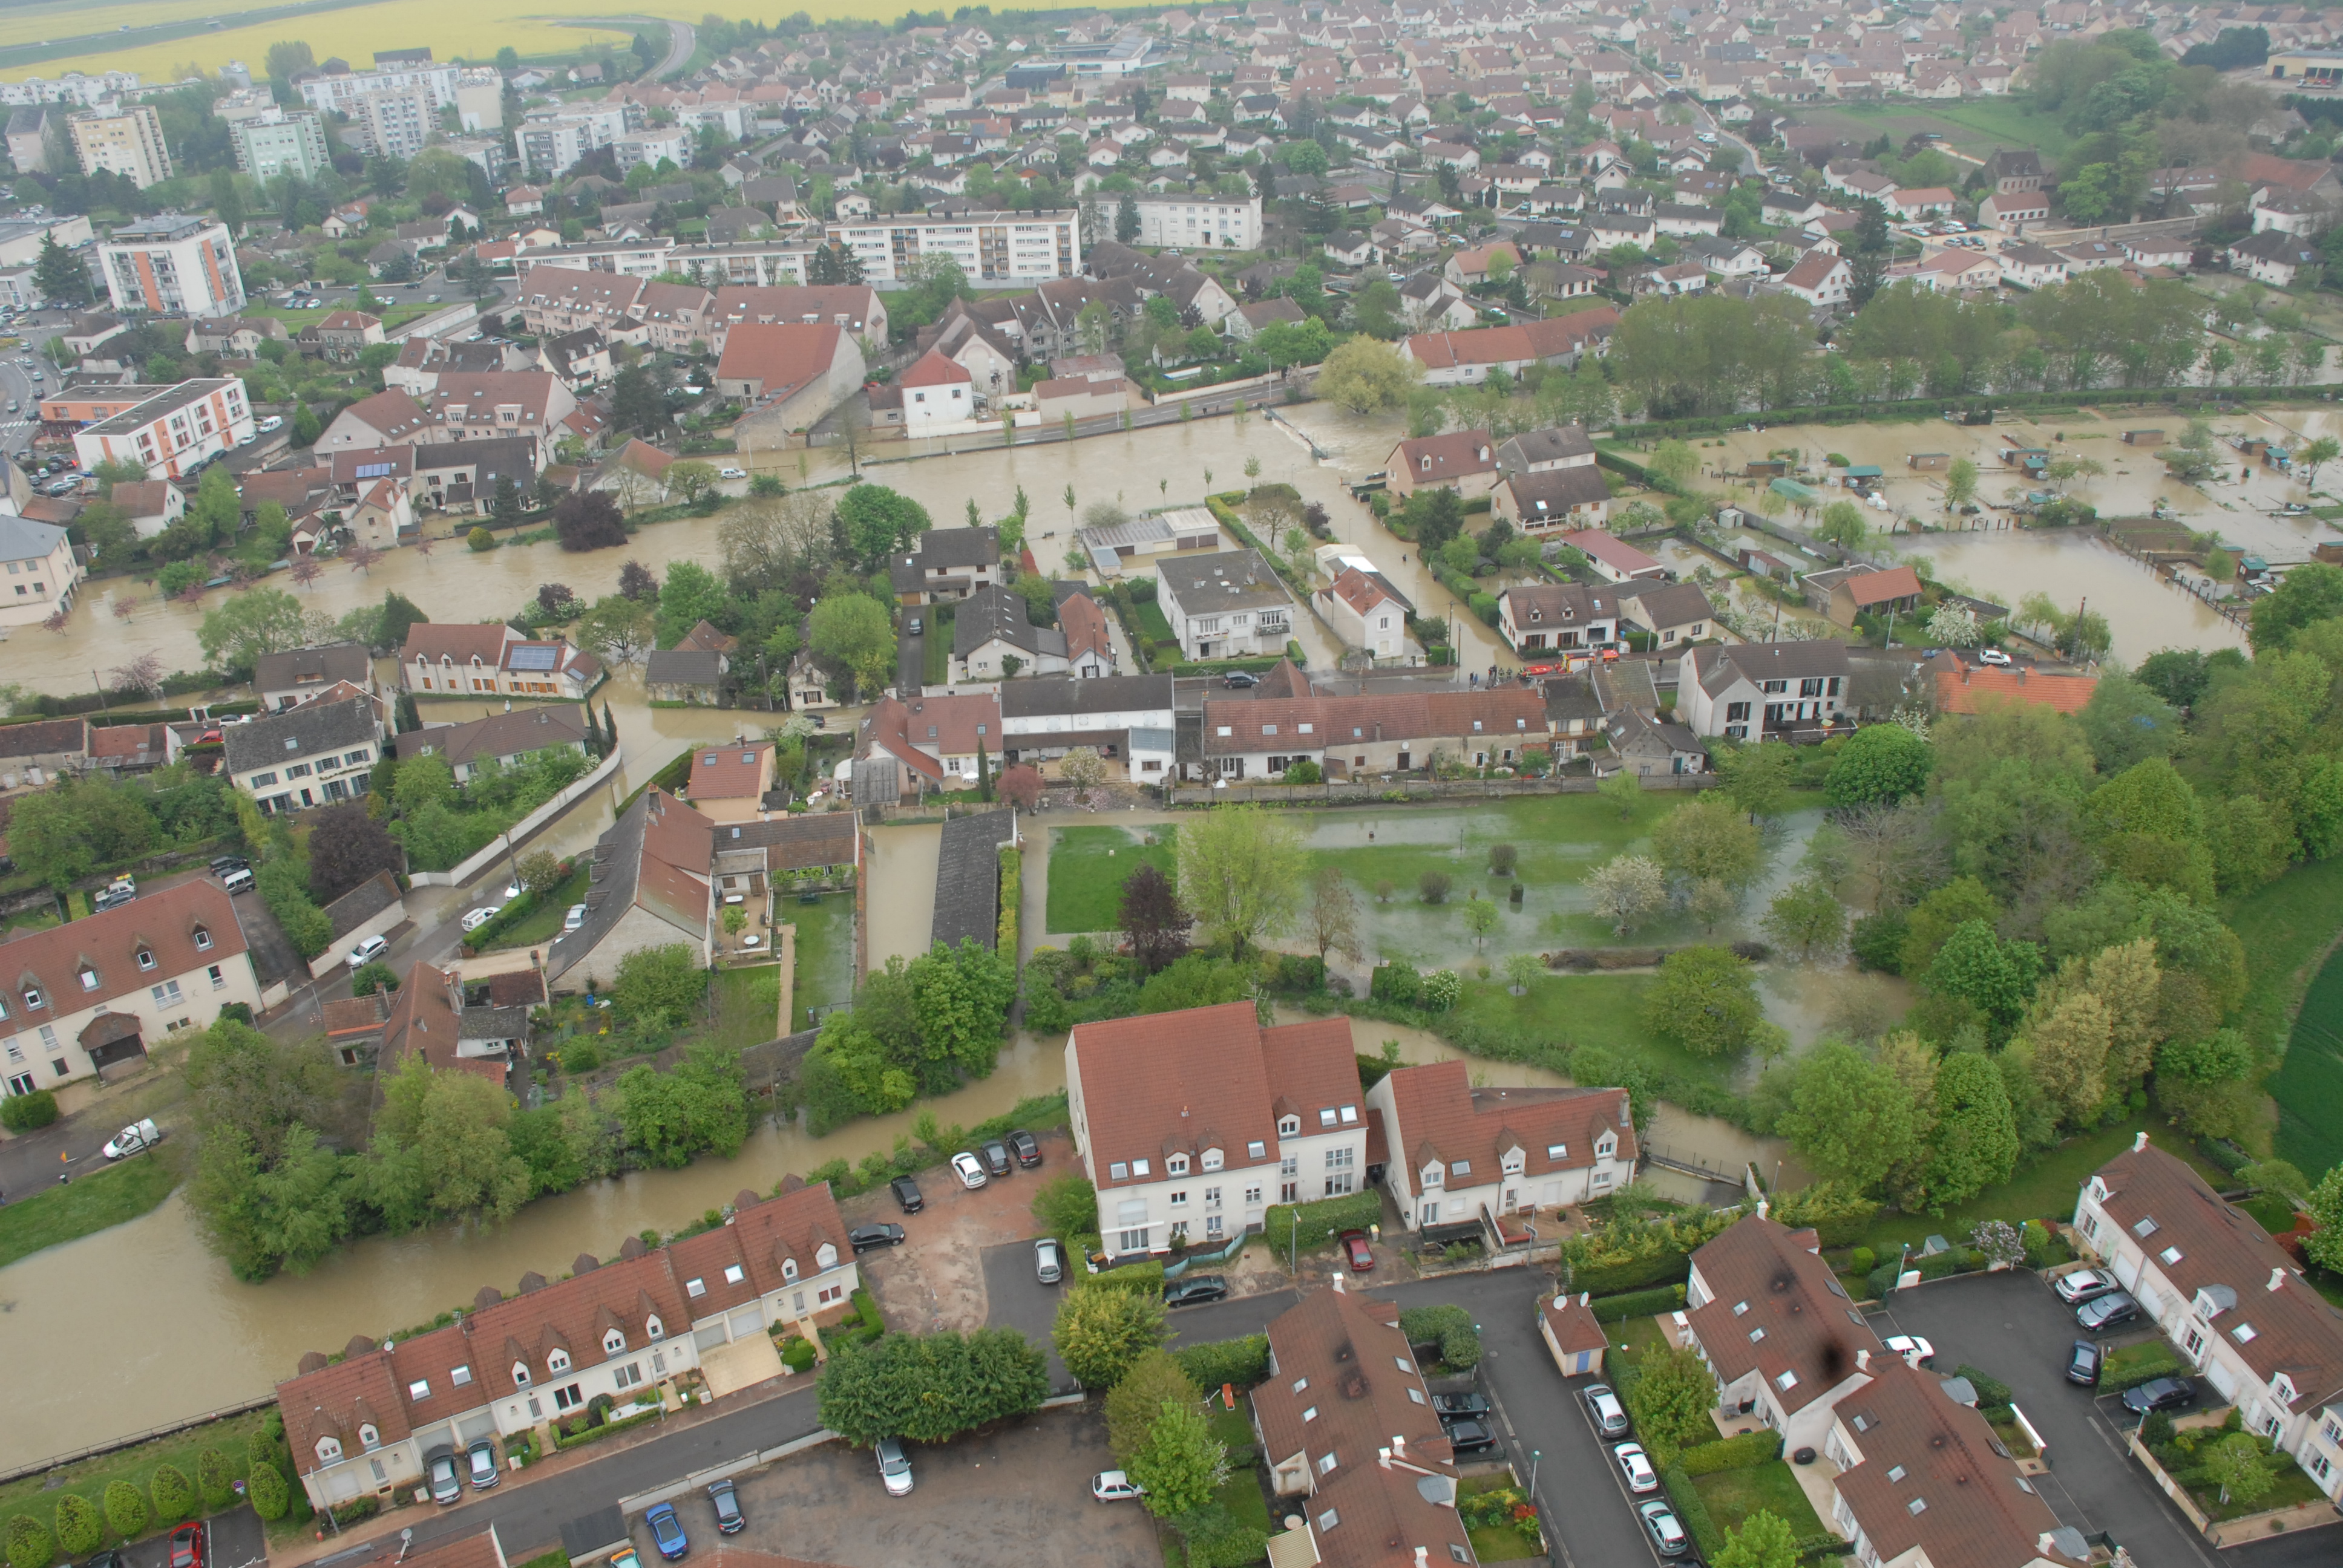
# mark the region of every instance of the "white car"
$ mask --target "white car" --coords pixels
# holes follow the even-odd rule
[[[377,935],[365,939],[348,953],[347,961],[349,968],[355,970],[377,959],[387,952],[389,943],[387,938]]]
[[[1931,1363],[1936,1354],[1932,1343],[1925,1338],[1912,1335],[1894,1335],[1883,1340],[1884,1348],[1904,1359],[1907,1364],[1916,1371]]]
[[[737,467],[726,467],[720,470],[720,477],[727,479],[736,479],[747,477],[745,470]]]
[[[987,1171],[976,1154],[962,1151],[952,1157],[951,1166],[966,1189],[973,1190],[984,1187],[988,1181]]]
[[[582,903],[572,905],[566,913],[563,929],[565,933],[573,932],[582,928],[587,915],[587,906]]]
[[[152,1119],[143,1119],[125,1128],[102,1147],[103,1157],[109,1161],[120,1160],[151,1148],[161,1141],[162,1132]]]
[[[1094,1476],[1091,1488],[1094,1499],[1102,1503],[1135,1500],[1144,1494],[1144,1489],[1130,1480],[1126,1473],[1119,1469],[1098,1473]]]
[[[1976,657],[1980,663],[1990,666],[2005,668],[2013,666],[2014,661],[2008,654],[1997,648],[1989,648],[1979,650]]]
[[[285,422],[281,416],[268,416],[257,422],[256,428],[258,432],[263,434],[271,433],[282,427]]]
[[[490,921],[500,912],[498,909],[490,907],[480,907],[468,911],[461,920],[461,929],[468,933],[474,931]]]
[[[910,1462],[899,1438],[880,1438],[873,1447],[886,1490],[890,1496],[906,1496],[913,1490],[913,1478]]]
[[[1656,1491],[1660,1484],[1659,1478],[1645,1452],[1639,1443],[1627,1442],[1615,1445],[1612,1451],[1632,1493],[1641,1494]]]

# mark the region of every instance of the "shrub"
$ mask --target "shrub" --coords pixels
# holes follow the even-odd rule
[[[68,1493],[57,1501],[55,1531],[60,1547],[71,1557],[86,1557],[96,1550],[105,1538],[103,1520],[96,1506],[87,1498],[78,1493]]]
[[[1283,771],[1282,779],[1287,784],[1316,784],[1322,782],[1323,776],[1320,765],[1315,761],[1304,759],[1290,763]]]
[[[46,1127],[57,1121],[59,1111],[54,1094],[47,1090],[37,1090],[31,1093],[13,1096],[0,1101],[0,1124],[12,1132],[21,1133]]]
[[[1884,911],[1861,917],[1853,922],[1850,937],[1850,951],[1861,968],[1888,973],[1901,973],[1902,952],[1909,928],[1906,916],[1900,911]]]
[[[256,1464],[249,1478],[247,1491],[256,1513],[265,1521],[273,1523],[284,1517],[290,1507],[291,1496],[290,1487],[276,1462]]]
[[[1134,1293],[1161,1295],[1165,1282],[1164,1265],[1161,1260],[1150,1260],[1108,1270],[1090,1278],[1084,1287],[1120,1290]]]
[[[1686,1292],[1684,1284],[1673,1284],[1594,1299],[1588,1304],[1598,1322],[1619,1322],[1633,1318],[1674,1312],[1684,1306]]]
[[[126,1481],[117,1480],[108,1484],[104,1494],[104,1513],[108,1529],[115,1536],[134,1539],[145,1533],[151,1514],[145,1499],[135,1486]]]
[[[206,1512],[216,1512],[228,1506],[235,1500],[234,1472],[227,1456],[221,1450],[207,1447],[199,1453],[196,1478],[197,1489]]]
[[[149,1484],[157,1522],[175,1523],[196,1516],[198,1511],[198,1501],[195,1487],[184,1472],[168,1463],[157,1467]]]
[[[1412,1346],[1437,1345],[1440,1361],[1453,1372],[1468,1371],[1478,1363],[1482,1352],[1479,1335],[1468,1309],[1451,1303],[1402,1310],[1400,1325]]]
[[[1499,843],[1491,846],[1488,852],[1489,869],[1493,875],[1511,878],[1518,863],[1518,849],[1511,843]]]
[[[487,527],[476,526],[467,536],[468,548],[474,552],[484,553],[497,548],[497,542],[493,534]]]
[[[1426,904],[1438,905],[1443,903],[1453,888],[1453,878],[1447,873],[1437,870],[1426,870],[1420,876],[1418,887],[1421,900]]]
[[[2013,1403],[2014,1394],[2009,1386],[1970,1364],[1963,1363],[1955,1370],[1954,1375],[1967,1379],[1977,1392],[1979,1407],[2006,1406]]]
[[[1268,1375],[1269,1344],[1266,1334],[1254,1334],[1232,1340],[1182,1346],[1172,1352],[1182,1371],[1198,1389],[1209,1394],[1227,1383],[1242,1392],[1262,1382]]]
[[[780,1358],[784,1365],[794,1372],[805,1372],[816,1363],[817,1353],[811,1342],[801,1337],[792,1337],[781,1350]]]
[[[1228,1510],[1214,1503],[1172,1520],[1172,1523],[1185,1543],[1187,1568],[1239,1568],[1262,1560],[1266,1553],[1268,1535],[1260,1526],[1236,1519]]]
[[[1264,1219],[1263,1237],[1274,1250],[1294,1249],[1311,1251],[1328,1245],[1343,1231],[1364,1230],[1382,1222],[1381,1192],[1373,1190],[1302,1204],[1272,1206]]]
[[[55,1554],[55,1543],[48,1529],[37,1520],[28,1515],[17,1514],[9,1519],[5,1532],[9,1568],[46,1568]]]
[[[1876,1260],[1875,1251],[1869,1247],[1858,1246],[1852,1250],[1849,1261],[1849,1271],[1856,1274],[1868,1275],[1875,1265]]]
[[[1412,966],[1395,960],[1379,965],[1373,972],[1369,993],[1373,1000],[1403,1006],[1414,1004],[1421,996],[1423,981],[1420,973]]]
[[[1443,1012],[1453,1009],[1461,997],[1461,977],[1453,970],[1441,970],[1423,976],[1422,1004],[1429,1011]]]

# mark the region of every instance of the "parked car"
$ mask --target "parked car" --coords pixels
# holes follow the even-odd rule
[[[1659,1478],[1645,1452],[1638,1442],[1625,1442],[1614,1446],[1613,1453],[1631,1492],[1639,1494],[1656,1491],[1660,1485]]]
[[[116,1136],[103,1146],[102,1154],[109,1161],[120,1160],[149,1149],[161,1141],[162,1132],[153,1119],[142,1119],[121,1130]]]
[[[886,1490],[892,1496],[907,1496],[913,1488],[913,1478],[910,1465],[900,1439],[889,1437],[878,1440],[874,1451]]]
[[[484,906],[473,909],[461,918],[460,927],[467,934],[474,931],[492,920],[500,912],[497,908]]]
[[[2183,1408],[2196,1402],[2197,1392],[2192,1381],[2184,1377],[2163,1377],[2126,1391],[2121,1397],[2121,1402],[2128,1412],[2142,1416],[2152,1412]]]
[[[213,859],[208,867],[214,875],[224,877],[235,870],[249,869],[249,861],[245,856],[226,855]]]
[[[1164,1299],[1167,1308],[1220,1301],[1229,1295],[1225,1278],[1218,1275],[1185,1276],[1165,1283]]]
[[[914,617],[909,619],[907,626],[907,634],[910,636],[923,636],[924,625],[923,618]]]
[[[1019,1166],[1023,1169],[1038,1168],[1043,1161],[1037,1139],[1029,1131],[1016,1130],[1007,1135],[1008,1144]]]
[[[951,1161],[952,1167],[966,1189],[972,1190],[987,1185],[988,1177],[982,1163],[974,1153],[963,1151],[954,1155]]]
[[[745,1517],[740,1508],[733,1483],[729,1480],[720,1480],[707,1486],[707,1493],[713,1507],[719,1533],[727,1535],[737,1533],[745,1528]]]
[[[899,1245],[907,1238],[902,1226],[890,1222],[877,1222],[852,1228],[848,1234],[852,1251],[858,1253],[876,1249]]]
[[[924,1207],[923,1197],[914,1179],[907,1175],[895,1178],[890,1182],[890,1190],[902,1212],[909,1214],[920,1212]]]
[[[2079,1339],[2073,1343],[2065,1374],[2067,1381],[2087,1387],[2095,1387],[2098,1383],[2104,1364],[2104,1353],[2097,1342]]]
[[[1260,684],[1259,678],[1252,673],[1241,670],[1229,672],[1223,678],[1224,688],[1233,689],[1253,688]]]
[[[2071,1306],[2077,1306],[2119,1289],[2119,1282],[2107,1270],[2085,1269],[2064,1274],[2053,1282],[2053,1289],[2061,1301]]]
[[[462,1487],[454,1448],[443,1445],[431,1450],[426,1456],[427,1477],[433,1500],[439,1504],[451,1504],[461,1500]]]
[[[1657,1500],[1643,1503],[1637,1511],[1655,1549],[1661,1556],[1671,1558],[1684,1555],[1689,1547],[1688,1535],[1668,1503]]]
[[[1987,648],[1980,650],[1976,657],[1981,663],[1996,667],[2010,667],[2015,662],[2008,654],[1997,648]]]
[[[495,1440],[484,1438],[474,1442],[467,1450],[468,1477],[473,1489],[484,1491],[495,1487],[502,1478]]]
[[[166,1561],[169,1568],[205,1568],[209,1559],[207,1528],[202,1522],[191,1522],[176,1527],[169,1538]]]
[[[91,899],[92,912],[100,912],[133,901],[136,896],[136,886],[134,879],[125,876],[114,879],[101,891]]]
[[[1452,1418],[1485,1417],[1493,1412],[1491,1402],[1486,1396],[1476,1392],[1433,1395],[1432,1405],[1434,1412],[1444,1422]]]
[[[572,906],[566,912],[563,929],[564,934],[573,933],[582,928],[588,913],[588,906],[582,902]]]
[[[980,1146],[981,1158],[989,1176],[1004,1177],[1011,1173],[1013,1166],[1006,1143],[999,1138],[986,1140]]]
[[[1345,1253],[1349,1267],[1355,1273],[1370,1273],[1375,1266],[1375,1259],[1365,1232],[1354,1230],[1343,1232],[1337,1238]]]
[[[1033,1244],[1036,1279],[1041,1284],[1056,1284],[1063,1279],[1063,1255],[1059,1243],[1053,1237],[1038,1238]]]
[[[1594,1384],[1583,1391],[1581,1397],[1601,1434],[1605,1437],[1624,1436],[1630,1429],[1630,1420],[1620,1399],[1608,1385]]]
[[[688,1553],[689,1547],[688,1536],[671,1504],[662,1503],[649,1509],[645,1515],[645,1521],[653,1533],[656,1547],[663,1559],[671,1562],[679,1560]]]
[[[748,477],[745,470],[738,467],[727,467],[719,469],[719,477],[725,479],[740,479]]]
[[[1922,1337],[1911,1335],[1894,1335],[1882,1340],[1885,1348],[1902,1358],[1916,1371],[1933,1363],[1936,1353],[1930,1342]]]
[[[387,953],[389,943],[387,938],[377,935],[366,938],[347,954],[347,967],[354,970]]]
[[[265,434],[272,433],[283,427],[285,422],[282,417],[274,415],[262,417],[256,424],[256,427],[258,433]]]
[[[1467,1418],[1443,1424],[1444,1432],[1450,1442],[1453,1452],[1459,1455],[1486,1452],[1495,1447],[1496,1438],[1493,1429],[1483,1421]]]
[[[1134,1500],[1143,1495],[1143,1489],[1129,1479],[1125,1471],[1114,1470],[1098,1473],[1093,1478],[1091,1488],[1094,1499],[1101,1502],[1115,1502]]]
[[[2077,1308],[2075,1313],[2077,1323],[2088,1332],[2102,1333],[2119,1325],[2135,1321],[2139,1315],[2138,1302],[2126,1292],[2117,1291],[2098,1297]]]

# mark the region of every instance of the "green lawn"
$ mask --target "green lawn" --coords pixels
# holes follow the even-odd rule
[[[2343,915],[2343,859],[2294,867],[2284,876],[2224,911],[2245,947],[2251,983],[2243,1012],[2247,1037],[2259,1042],[2278,1038],[2296,1005],[2284,1058],[2265,1086],[2278,1108],[2274,1151],[2308,1172],[2322,1171],[2343,1161],[2343,949],[2310,974],[2335,939]]]
[[[922,637],[923,680],[928,685],[946,684],[950,680],[950,661],[953,639],[954,611],[951,606],[928,606],[926,629]]]
[[[561,931],[568,909],[584,900],[590,882],[591,864],[581,858],[572,877],[541,899],[537,908],[526,918],[505,929],[493,943],[493,950],[536,946],[548,942]]]
[[[0,920],[0,940],[55,926],[63,922],[53,904],[43,904]]]
[[[1754,1467],[1719,1472],[1695,1478],[1692,1481],[1719,1531],[1737,1529],[1755,1511],[1765,1508],[1790,1523],[1794,1538],[1805,1539],[1823,1533],[1823,1525],[1787,1463],[1778,1458]]]
[[[1151,641],[1160,644],[1175,644],[1176,640],[1167,618],[1158,604],[1151,600],[1135,602],[1133,606],[1138,632]]]
[[[166,1199],[180,1179],[166,1151],[161,1154],[135,1159],[13,1201],[0,1208],[0,1268],[34,1252],[112,1227],[148,1212]]]
[[[1940,133],[1959,148],[1978,156],[1988,156],[1996,147],[2037,147],[2046,163],[2056,160],[2074,141],[2061,116],[2036,111],[2025,95],[2011,95],[1981,100],[1932,104],[1925,108],[1902,105],[1837,105],[1801,109],[1802,121],[1840,130],[1850,138],[1869,141],[1885,133],[1900,144],[1919,131]]]
[[[233,1473],[239,1478],[248,1475],[248,1442],[259,1433],[267,1410],[235,1417],[47,1472],[37,1472],[0,1485],[0,1515],[25,1514],[52,1526],[56,1502],[68,1490],[98,1503],[106,1485],[116,1480],[127,1481],[149,1498],[153,1473],[165,1463],[173,1464],[193,1480],[202,1451],[216,1446],[229,1461]],[[155,1521],[149,1533],[165,1532],[178,1521]]]
[[[824,895],[815,904],[786,903],[776,909],[777,917],[797,926],[791,1029],[806,1027],[807,1009],[850,1001],[853,989],[852,950],[853,894],[850,891]]]
[[[1146,846],[1139,836],[1116,827],[1051,828],[1045,927],[1054,933],[1106,932],[1119,928],[1122,883],[1142,863],[1156,865],[1168,877],[1174,876],[1174,828],[1154,829],[1159,843]]]
[[[711,1039],[718,1044],[734,1051],[776,1038],[776,1016],[779,1004],[779,965],[769,963],[718,971],[715,979],[718,1005],[718,1023]]]
[[[2192,1146],[2160,1122],[2151,1128],[2140,1118],[2070,1139],[2019,1170],[2009,1182],[1986,1191],[1968,1202],[1953,1207],[1941,1217],[1885,1212],[1863,1241],[1885,1261],[1890,1261],[1905,1241],[1916,1245],[1931,1234],[1940,1234],[1956,1242],[1965,1241],[1978,1221],[1998,1218],[2019,1223],[2027,1219],[2072,1218],[2079,1188],[2090,1174],[2126,1148],[2145,1127],[2162,1148],[2187,1161],[2217,1188],[2228,1179],[2197,1155]]]

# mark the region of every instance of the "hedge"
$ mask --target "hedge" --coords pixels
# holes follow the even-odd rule
[[[1399,1325],[1412,1346],[1438,1344],[1440,1362],[1453,1371],[1466,1371],[1478,1364],[1482,1352],[1479,1335],[1470,1311],[1452,1303],[1402,1310]]]
[[[10,1568],[46,1568],[55,1553],[55,1541],[47,1527],[30,1515],[18,1514],[8,1519],[6,1526],[6,1555]]]
[[[1241,1392],[1257,1385],[1269,1376],[1270,1346],[1266,1334],[1253,1334],[1232,1340],[1182,1346],[1172,1352],[1174,1360],[1197,1389],[1210,1393],[1228,1383]]]
[[[1965,1246],[1955,1246],[1946,1251],[1923,1258],[1907,1258],[1885,1263],[1873,1270],[1868,1277],[1867,1284],[1874,1300],[1884,1300],[1896,1288],[1900,1268],[1906,1267],[1918,1273],[1923,1282],[1981,1269],[1984,1265],[1982,1255]]]
[[[1731,1438],[1716,1440],[1681,1452],[1677,1464],[1688,1477],[1732,1470],[1753,1468],[1778,1458],[1783,1448],[1780,1434],[1769,1430],[1760,1429]]]
[[[2160,1342],[2149,1342],[2159,1353],[2145,1355],[2118,1368],[2111,1361],[2103,1372],[2098,1388],[2102,1393],[2121,1392],[2161,1377],[2181,1375],[2189,1370],[2176,1352]]]
[[[1133,1293],[1161,1294],[1165,1284],[1164,1261],[1151,1259],[1101,1271],[1084,1282],[1085,1288],[1116,1289]]]
[[[1620,1322],[1633,1318],[1674,1312],[1684,1305],[1686,1287],[1680,1283],[1592,1299],[1587,1305],[1598,1322]]]
[[[1021,853],[1013,843],[1001,845],[999,850],[1000,870],[1000,910],[997,938],[997,951],[1006,954],[1013,966],[1019,951],[1019,917],[1021,879]]]
[[[1331,1243],[1340,1232],[1354,1230],[1365,1231],[1381,1223],[1383,1212],[1380,1191],[1368,1191],[1298,1205],[1273,1205],[1265,1215],[1263,1236],[1273,1248],[1313,1250]]]
[[[563,1451],[598,1442],[607,1437],[658,1419],[665,1413],[661,1405],[634,1406],[638,1413],[618,1418],[615,1410],[598,1425],[589,1427],[582,1432],[572,1435],[557,1424],[555,1430],[557,1449]]]
[[[1705,1501],[1679,1461],[1662,1471],[1662,1483],[1682,1524],[1695,1542],[1704,1562],[1714,1562],[1725,1547],[1726,1538],[1706,1507]]]

